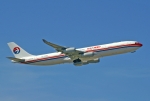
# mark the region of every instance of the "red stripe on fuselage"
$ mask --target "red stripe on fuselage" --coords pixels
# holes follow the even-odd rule
[[[52,58],[50,59],[59,58],[61,57],[66,55],[65,54],[61,54],[57,56],[50,56],[43,58],[39,58],[34,60],[30,60],[25,62],[21,62],[23,63],[34,62],[42,60],[46,60]]]
[[[124,46],[134,46],[141,47],[141,44],[125,44],[123,45],[113,46],[106,48],[102,48],[100,47],[99,49],[95,49],[84,51],[87,52],[92,52],[100,50],[109,50],[110,48],[114,49],[112,48],[120,48]],[[41,58],[33,60],[25,61],[27,62],[21,62],[23,63],[27,63],[41,61],[39,60],[43,61],[41,60],[47,60],[51,58],[52,59],[59,58],[63,56],[67,56],[64,54],[59,54],[61,55],[53,56],[49,56],[45,58]]]
[[[95,49],[94,48],[90,50],[85,51],[88,52],[93,52],[99,50],[107,50],[111,48],[120,48],[124,46],[134,46],[141,47],[141,45],[137,44],[123,44],[125,45],[112,46],[107,48],[103,48]]]

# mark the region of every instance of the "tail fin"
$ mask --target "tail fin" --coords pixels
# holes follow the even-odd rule
[[[13,42],[8,42],[10,43],[7,43],[12,52],[16,58],[20,58],[30,56],[34,56],[30,54],[20,47],[20,46]]]

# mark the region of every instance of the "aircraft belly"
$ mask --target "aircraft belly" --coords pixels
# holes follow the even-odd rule
[[[98,51],[100,52],[96,51],[98,52],[94,52],[94,56],[90,57],[85,58],[87,57],[81,58],[79,58],[83,61],[86,61],[96,59],[94,58],[99,58],[107,56],[115,55],[120,54],[131,52],[132,52],[138,49],[140,47],[129,47],[125,48],[113,49]],[[55,59],[48,60],[50,59],[42,61],[37,61],[32,63],[28,63],[28,64],[33,65],[42,65],[40,66],[45,65],[52,65],[59,64],[68,63],[72,63],[72,60],[68,57],[64,57]]]
[[[61,64],[71,62],[69,60],[65,60],[65,58],[58,58],[60,59],[49,60],[41,61],[33,63],[30,63],[30,65],[42,65],[40,66],[45,65],[50,65]]]

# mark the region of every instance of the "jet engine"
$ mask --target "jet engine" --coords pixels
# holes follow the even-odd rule
[[[66,49],[62,52],[67,53],[71,53],[76,51],[76,48],[72,47]]]
[[[82,66],[84,64],[81,62],[77,62],[73,64],[76,66]]]
[[[85,65],[90,63],[86,62],[83,62],[79,59],[77,59],[73,61],[74,65],[76,66],[80,66]]]
[[[81,60],[79,59],[77,59],[73,61],[74,65],[77,66],[82,66],[83,65]]]
[[[100,59],[98,57],[97,59],[86,61],[89,63],[96,63],[100,62]]]
[[[89,52],[82,54],[81,57],[90,57],[94,56],[94,52]]]
[[[90,64],[87,62],[77,62],[73,64],[76,66],[80,66]]]

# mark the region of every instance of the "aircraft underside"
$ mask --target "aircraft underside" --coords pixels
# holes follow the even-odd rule
[[[98,63],[100,62],[100,58],[107,56],[109,56],[125,53],[132,52],[138,49],[138,47],[127,47],[129,48],[124,48],[111,50],[98,52],[94,52],[94,55],[90,57],[78,57],[77,59],[71,60],[72,59],[66,56],[59,58],[50,60],[48,59],[43,61],[39,61],[32,63],[28,63],[26,64],[35,65],[52,65],[59,64],[68,63],[72,63],[76,66],[80,66],[85,65],[92,63]]]

